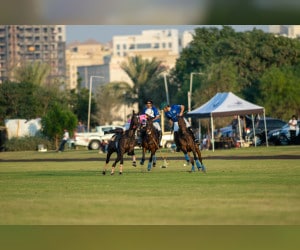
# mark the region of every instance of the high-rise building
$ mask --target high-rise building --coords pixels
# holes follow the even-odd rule
[[[13,72],[16,67],[18,67],[24,63],[36,61],[40,61],[50,65],[50,72],[49,79],[65,79],[65,73],[66,69],[65,56],[66,38],[64,25],[0,25],[0,83],[6,80],[14,80],[13,76]]]

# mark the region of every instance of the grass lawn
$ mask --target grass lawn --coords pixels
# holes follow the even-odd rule
[[[141,225],[300,225],[300,166],[299,159],[277,159],[278,156],[288,155],[299,156],[300,146],[288,146],[286,147],[264,147],[209,151],[203,151],[204,163],[207,169],[207,173],[197,172],[189,173],[190,166],[183,167],[184,158],[174,159],[175,156],[182,156],[182,153],[158,152],[159,161],[158,166],[150,172],[146,171],[146,164],[135,168],[131,166],[130,158],[126,157],[123,176],[118,176],[118,167],[114,176],[101,174],[104,163],[105,154],[100,154],[96,151],[80,150],[68,150],[63,153],[49,152],[6,152],[0,153],[0,224],[5,225]],[[161,156],[167,156],[169,164],[167,168],[159,168],[162,163]],[[269,156],[265,159],[246,158],[249,156]],[[245,159],[234,159],[237,155]],[[141,153],[137,151],[137,158]]]

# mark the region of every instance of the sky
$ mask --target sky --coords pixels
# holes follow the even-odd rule
[[[66,25],[66,39],[67,43],[76,41],[83,42],[90,39],[93,39],[99,42],[104,43],[111,41],[113,36],[124,35],[136,35],[141,34],[142,30],[157,29],[177,29],[181,33],[186,30],[193,30],[198,27],[205,25]],[[234,28],[238,31],[242,31],[251,30],[255,27],[263,30],[267,32],[267,25],[235,25]],[[220,28],[220,25],[215,25]]]

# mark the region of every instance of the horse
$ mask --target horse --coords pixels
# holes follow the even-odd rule
[[[195,172],[195,168],[194,163],[195,165],[195,162],[199,172],[201,170],[206,173],[206,169],[202,161],[201,153],[198,145],[194,140],[192,133],[192,131],[189,131],[187,127],[183,116],[179,116],[178,119],[178,124],[179,128],[178,133],[178,140],[180,144],[180,147],[184,154],[186,160],[188,164],[191,163],[192,165],[191,172]],[[193,157],[190,156],[191,151],[193,153]]]
[[[136,166],[135,156],[134,149],[136,143],[135,140],[136,129],[137,130],[139,126],[139,118],[138,114],[136,114],[134,110],[133,111],[130,123],[129,129],[124,132],[120,133],[117,133],[114,137],[114,139],[110,141],[107,147],[107,152],[105,165],[102,174],[105,175],[108,164],[110,160],[111,155],[115,152],[117,153],[117,156],[113,164],[112,163],[111,175],[113,175],[117,163],[120,162],[120,165],[119,174],[122,174],[123,170],[123,156],[127,151],[127,154],[133,156],[133,162],[132,164],[135,168]]]
[[[147,118],[146,123],[144,127],[141,127],[141,134],[142,140],[141,144],[142,148],[142,157],[140,163],[142,165],[144,165],[145,159],[146,150],[150,152],[150,156],[149,158],[147,170],[151,171],[152,166],[155,167],[156,165],[156,157],[155,153],[159,148],[159,136],[157,131],[153,124],[152,118],[148,117]]]

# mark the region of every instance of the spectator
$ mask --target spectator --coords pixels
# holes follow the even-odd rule
[[[238,129],[238,119],[237,115],[234,115],[233,119],[231,123],[232,129],[232,137],[234,141],[236,140]]]
[[[81,121],[79,121],[78,124],[77,128],[77,132],[80,133],[85,132],[85,128]]]
[[[59,147],[58,152],[63,152],[64,150],[65,145],[69,138],[69,133],[67,129],[64,129],[64,132],[62,140]]]
[[[291,144],[296,144],[296,136],[297,120],[296,115],[293,115],[291,119],[289,120],[288,125],[289,123],[289,128],[290,136]]]

